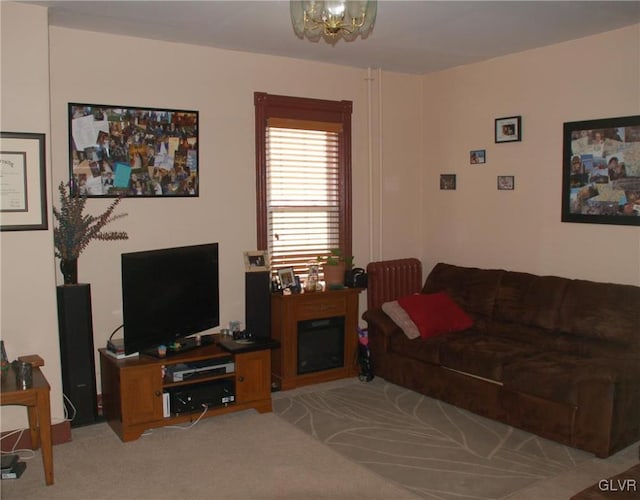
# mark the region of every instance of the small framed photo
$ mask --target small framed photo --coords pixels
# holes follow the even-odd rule
[[[245,272],[258,272],[269,271],[268,258],[267,251],[261,250],[259,251],[245,251],[244,256]]]
[[[515,183],[514,176],[498,176],[497,179],[497,186],[498,190],[514,190]]]
[[[297,283],[295,274],[293,266],[279,269],[277,272],[280,282],[282,290],[286,289],[295,290],[297,287]]]
[[[440,174],[440,190],[456,190],[456,174]]]
[[[521,141],[522,137],[521,128],[521,116],[513,116],[511,117],[506,117],[495,119],[495,143],[514,142]]]
[[[470,153],[470,164],[482,164],[486,163],[486,150],[471,150]]]

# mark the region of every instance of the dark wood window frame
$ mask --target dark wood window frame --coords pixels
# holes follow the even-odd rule
[[[339,174],[340,194],[340,247],[345,255],[352,255],[352,197],[351,126],[352,101],[335,101],[275,95],[255,91],[254,95],[255,115],[256,190],[257,232],[257,248],[265,251],[268,247],[267,213],[266,144],[266,134],[269,118],[336,123],[341,124],[339,160],[340,166]]]

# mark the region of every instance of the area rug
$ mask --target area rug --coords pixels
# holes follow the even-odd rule
[[[315,391],[294,393],[288,398],[284,393],[274,399],[274,410],[279,416],[356,463],[426,499],[456,500],[517,498],[517,492],[535,483],[558,475],[593,457],[591,454],[570,448],[427,397],[377,378],[368,383],[355,382],[341,387]]]
[[[299,431],[272,413],[259,414],[252,409],[200,420],[194,425],[182,424],[147,431],[139,440],[123,443],[106,423],[72,428],[73,440],[54,447],[54,486],[45,486],[41,453],[21,453],[21,459],[28,462],[27,469],[19,480],[3,480],[0,484],[0,498],[10,500],[363,500],[415,500],[416,496],[401,487],[378,476]]]

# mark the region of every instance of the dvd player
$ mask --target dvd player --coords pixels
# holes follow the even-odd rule
[[[196,377],[201,377],[233,373],[235,370],[235,364],[231,355],[226,357],[186,363],[181,363],[167,367],[167,375],[170,380],[174,382],[181,382]]]

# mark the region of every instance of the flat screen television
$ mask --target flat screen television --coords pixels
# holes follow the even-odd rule
[[[140,352],[156,355],[158,345],[169,345],[171,350],[179,350],[180,339],[219,326],[219,276],[218,243],[205,244],[126,253],[121,256],[123,318],[125,354]]]

